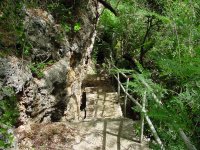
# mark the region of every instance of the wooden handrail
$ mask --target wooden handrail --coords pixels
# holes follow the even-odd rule
[[[118,73],[119,71],[121,75],[126,78],[131,78],[125,74],[118,69],[115,65],[111,64],[111,66],[117,70],[118,70]]]
[[[145,119],[147,122],[156,141],[160,146],[161,149],[163,150],[164,148],[164,147],[161,140],[160,139],[150,119],[147,114],[147,110],[146,112],[145,107],[144,100],[142,105],[136,100],[128,93],[128,88],[126,85],[127,89],[125,89],[120,81],[119,77],[119,73],[122,74],[123,77],[127,78],[128,81],[130,77],[129,77],[118,69],[115,65],[111,64],[107,59],[108,65],[109,63],[109,67],[108,69],[110,74],[110,72],[111,66],[116,69],[117,69],[118,73],[118,76],[113,75],[118,82],[118,92],[119,90],[120,92],[119,87],[121,87],[126,96],[127,97],[135,103],[139,108],[141,112],[144,115]],[[182,139],[184,142],[186,146],[189,150],[197,150],[196,148],[189,139],[181,128],[179,130],[179,134]],[[153,91],[152,92],[152,97],[154,98],[155,102],[162,106],[162,102],[161,102]],[[149,90],[151,89],[149,85],[141,78],[139,78],[139,79],[144,86]],[[143,129],[141,129],[141,134],[140,139],[142,139],[143,135]],[[140,128],[143,128],[143,126],[141,125],[142,127]]]
[[[123,91],[128,97],[130,99],[138,106],[142,113],[144,113],[145,119],[147,122],[156,141],[160,146],[161,149],[164,150],[164,147],[161,140],[160,139],[155,129],[155,128],[152,123],[150,119],[147,114],[147,111],[144,109],[143,109],[142,105],[129,94],[123,86],[119,79],[114,75],[115,79],[119,82],[118,83],[122,89]]]
[[[197,148],[193,145],[189,139],[183,131],[182,129],[179,129],[179,134],[184,142],[188,150],[197,150]]]
[[[117,69],[118,72],[124,76],[122,77],[128,78],[126,79],[131,78],[125,74],[118,69],[115,65],[111,64],[115,69]],[[150,86],[147,84],[149,83],[147,83],[141,78],[139,78],[139,79],[146,88],[150,90]],[[152,95],[155,101],[160,104],[162,105],[162,102],[156,97],[155,93],[152,92]]]
[[[140,140],[141,144],[143,139],[144,125],[144,117],[145,117],[143,113],[141,113],[141,129]],[[146,98],[146,92],[145,90],[144,95],[142,101],[142,110],[144,111],[145,110]]]
[[[127,97],[128,99],[127,95],[125,95],[124,104],[124,114],[126,118],[126,114],[127,108],[126,110],[127,102]],[[129,78],[127,78],[126,87],[126,91],[128,94],[128,89],[129,85],[128,87],[129,83]]]

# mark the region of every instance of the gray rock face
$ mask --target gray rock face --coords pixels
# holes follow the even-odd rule
[[[95,30],[96,18],[95,2],[91,0],[87,0],[81,3],[83,4],[76,10],[81,24],[81,29],[73,35],[69,43],[69,37],[62,30],[59,24],[56,24],[52,15],[41,9],[32,9],[26,10],[26,15],[24,24],[27,38],[32,47],[31,49],[32,61],[36,60],[43,62],[48,59],[52,59],[56,61],[53,65],[46,67],[42,70],[44,77],[39,79],[35,77],[30,76],[23,85],[24,89],[20,97],[19,104],[20,115],[19,120],[19,124],[34,123],[40,123],[56,122],[61,120],[65,112],[69,109],[69,103],[72,108],[70,114],[77,114],[74,116],[68,116],[69,120],[73,120],[77,118],[80,106],[81,90],[81,85],[86,73],[85,74],[90,58],[90,54],[92,50],[96,34]],[[56,38],[62,34],[62,41]],[[22,89],[18,89],[18,91]]]
[[[64,57],[66,53],[70,50],[70,46],[68,40],[67,41],[68,38],[61,29],[60,25],[55,23],[52,15],[41,9],[29,9],[27,10],[26,11],[26,15],[24,23],[25,31],[27,39],[29,43],[32,47],[31,49],[32,59],[41,60],[45,60],[50,58],[51,57],[54,59],[58,60],[62,57]],[[60,37],[65,37],[61,41]]]
[[[16,93],[17,93],[22,90],[26,82],[28,82],[32,77],[31,71],[30,71],[29,67],[28,67],[26,62],[22,60],[20,60],[16,57],[12,56],[11,58],[11,56],[7,58],[0,58],[0,78],[1,76],[0,83],[0,89],[2,89],[4,87],[9,87],[14,88]]]
[[[40,79],[34,78],[27,86],[24,91],[25,94],[21,97],[20,105],[20,109],[21,115],[20,120],[21,122],[25,122],[29,119],[30,119],[34,122],[48,122],[52,121],[51,116],[54,111],[58,111],[60,110],[56,110],[56,105],[62,101],[65,106],[67,102],[65,96],[65,90],[66,74],[67,68],[69,65],[68,60],[69,59],[65,58],[59,61],[45,71],[44,72],[44,78]]]

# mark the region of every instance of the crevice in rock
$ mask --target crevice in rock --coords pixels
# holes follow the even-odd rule
[[[86,92],[84,91],[82,92],[81,101],[80,110],[85,112],[84,113],[83,119],[86,119],[87,114],[86,109],[87,105],[87,101]]]
[[[86,94],[85,90],[82,94],[81,103],[80,110],[82,111],[86,108],[86,104],[87,98],[86,99]]]
[[[54,95],[56,100],[57,100],[57,104],[54,107],[55,109],[52,113],[51,117],[51,121],[54,122],[60,121],[60,120],[63,116],[65,110],[67,106],[66,94],[65,89],[64,91],[66,85],[64,84],[66,83],[60,83],[56,82],[53,84],[54,90],[52,91],[52,95]]]
[[[56,122],[60,121],[60,120],[63,116],[65,108],[66,110],[67,105],[65,100],[62,100],[58,102],[55,107],[55,111],[53,112],[51,116],[51,120],[52,122]]]
[[[82,58],[82,54],[80,53],[74,52],[70,59],[70,67],[74,68],[77,67],[77,66],[80,62]]]
[[[85,62],[86,66],[87,65],[89,61],[89,57],[87,55]]]

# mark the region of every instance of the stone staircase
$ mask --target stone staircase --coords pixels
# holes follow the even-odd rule
[[[148,150],[147,142],[144,141],[141,145],[139,142],[139,139],[134,130],[138,123],[128,118],[124,118],[122,112],[120,104],[118,102],[118,96],[110,82],[106,74],[100,75],[92,74],[87,77],[83,82],[83,89],[86,93],[85,111],[82,111],[82,117],[84,114],[84,119],[81,126],[83,127],[85,125],[90,127],[86,129],[88,135],[84,140],[73,148],[77,150],[83,149],[81,150],[96,150],[100,149],[105,150]]]
[[[87,85],[83,89],[86,93],[86,97],[85,112],[85,120],[97,119],[108,118],[118,118],[122,117],[122,113],[120,105],[117,102],[118,97],[117,94],[109,84],[109,80],[107,80],[105,76],[101,76],[91,75],[83,82],[83,85]],[[93,85],[89,87],[88,86],[91,82]],[[83,113],[82,111],[82,115],[83,117]]]
[[[85,91],[86,97],[86,101],[82,102],[84,104],[84,108],[81,112],[82,120],[79,122],[59,122],[47,124],[33,124],[21,127],[16,132],[18,136],[18,142],[19,144],[18,149],[23,150],[89,150],[148,150],[148,143],[144,141],[142,144],[138,142],[139,138],[136,134],[134,128],[138,124],[132,120],[127,118],[123,118],[122,111],[120,105],[117,101],[118,99],[117,94],[114,90],[106,75],[100,75],[92,74],[87,77],[83,82],[83,91]]]

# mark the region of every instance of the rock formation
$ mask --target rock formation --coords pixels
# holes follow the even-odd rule
[[[53,122],[63,120],[71,120],[78,119],[79,109],[75,109],[80,107],[81,85],[85,76],[85,72],[90,61],[90,54],[92,50],[96,33],[95,29],[96,27],[98,13],[97,2],[92,0],[85,0],[80,2],[76,2],[77,4],[63,3],[63,5],[72,5],[67,7],[72,8],[72,14],[75,19],[71,19],[70,30],[72,31],[66,32],[63,28],[61,22],[56,14],[52,14],[41,8],[29,8],[24,7],[24,13],[25,15],[23,24],[26,39],[31,47],[29,56],[25,58],[17,57],[13,55],[4,58],[0,58],[0,84],[1,88],[9,87],[14,88],[18,98],[18,103],[20,114],[18,125],[29,123],[42,123]],[[32,70],[31,74],[31,65],[36,64],[45,63],[49,61],[53,61],[50,65],[46,65],[41,69],[42,77],[36,76]],[[78,29],[74,31],[73,26],[77,22],[80,24]],[[4,97],[1,93],[1,99]]]

